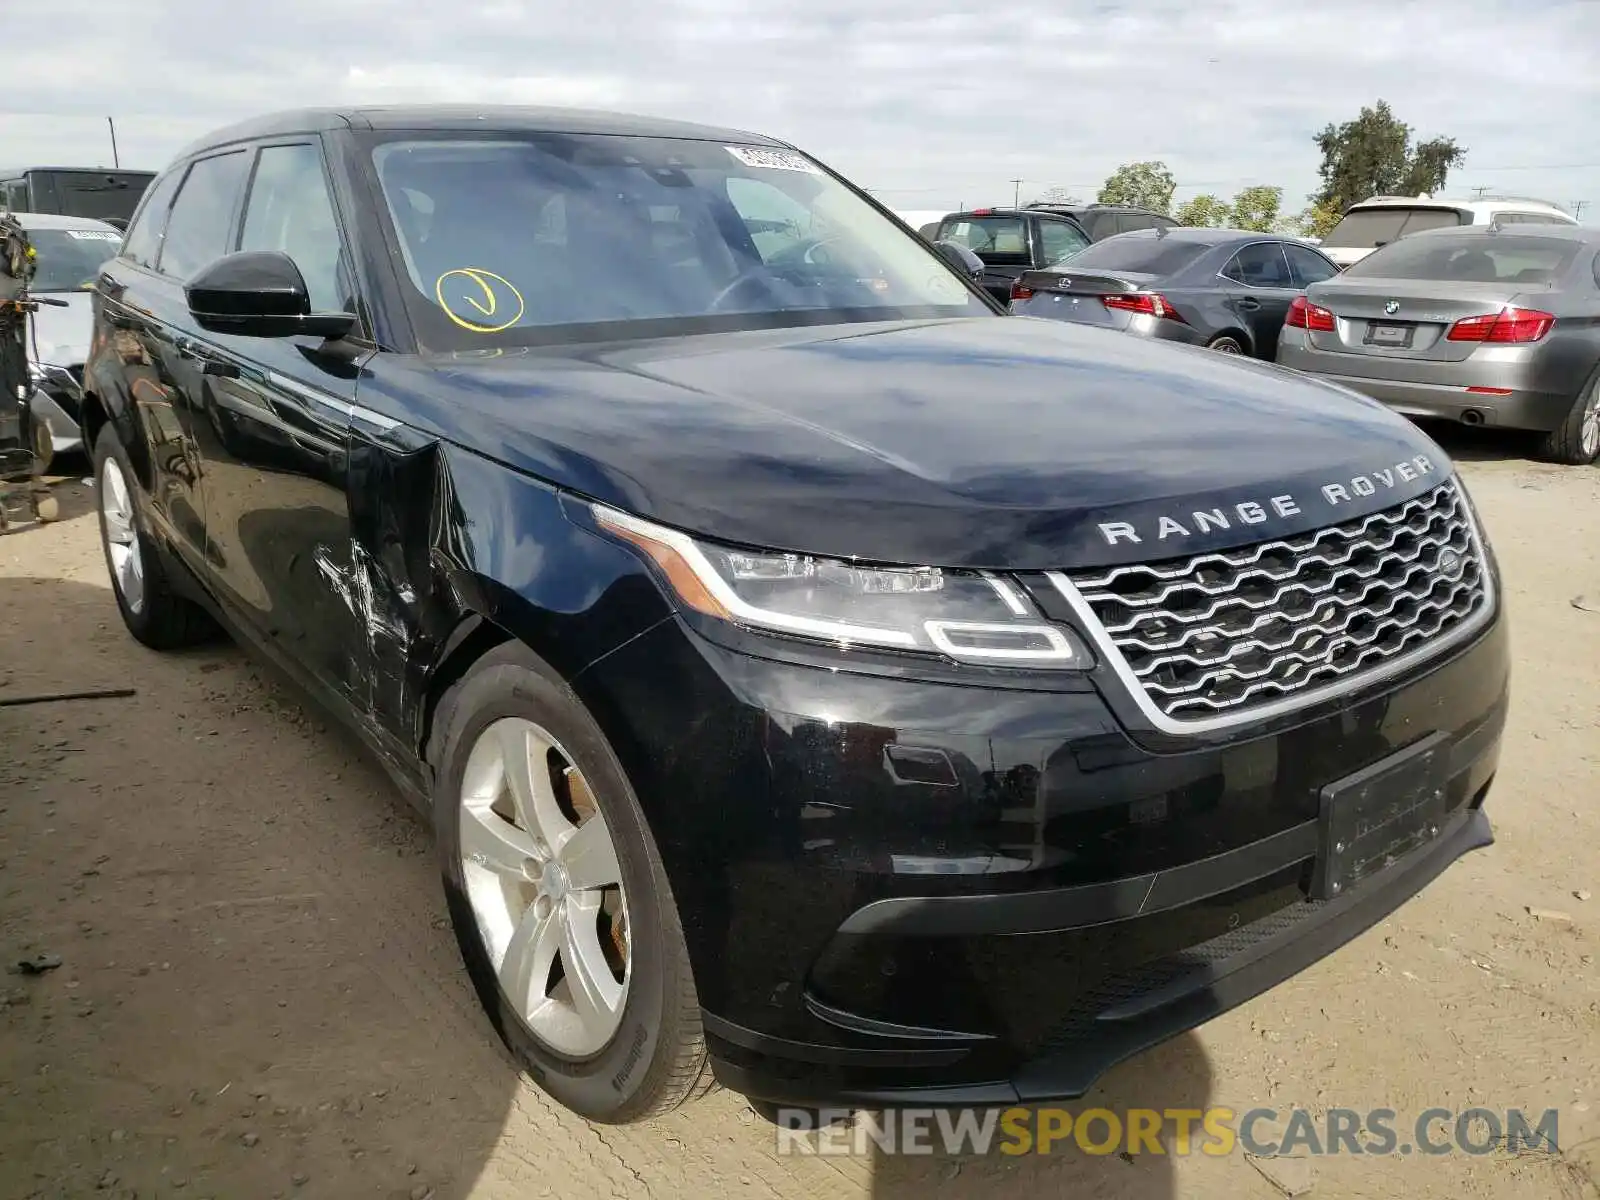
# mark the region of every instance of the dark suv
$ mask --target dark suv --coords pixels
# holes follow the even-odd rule
[[[353,730],[433,821],[446,897],[465,964],[490,1020],[531,1076],[563,1103],[599,1121],[637,1120],[725,1083],[765,1103],[1000,1105],[1080,1095],[1107,1066],[1269,988],[1368,928],[1491,833],[1485,811],[1507,706],[1508,658],[1494,559],[1451,461],[1408,420],[1348,391],[1264,366],[1066,322],[1014,319],[873,199],[787,144],[736,130],[550,109],[398,108],[290,112],[226,129],[186,149],[149,189],[119,254],[99,274],[84,403],[112,595],[135,638],[173,648],[224,627],[290,672]]]

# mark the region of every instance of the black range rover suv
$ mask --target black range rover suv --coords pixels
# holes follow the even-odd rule
[[[568,1106],[601,1121],[637,1120],[722,1082],[768,1104],[1008,1103],[1078,1095],[1109,1065],[1271,987],[1382,918],[1464,852],[1492,841],[1482,805],[1495,773],[1509,677],[1495,566],[1465,490],[1439,447],[1381,405],[1296,374],[1069,324],[1015,320],[868,197],[792,146],[748,133],[586,112],[401,108],[281,114],[225,130],[186,150],[155,182],[98,288],[85,406],[115,601],[134,637],[169,648],[224,627],[285,667],[350,724],[435,824],[445,889],[466,965],[494,1026],[537,1081]]]

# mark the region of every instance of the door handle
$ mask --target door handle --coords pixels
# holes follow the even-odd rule
[[[1245,297],[1238,300],[1237,304],[1238,308],[1244,311],[1254,311],[1260,309],[1261,303],[1253,298]]]

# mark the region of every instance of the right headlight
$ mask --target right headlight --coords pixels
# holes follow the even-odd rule
[[[793,553],[721,546],[601,505],[591,508],[598,525],[638,547],[654,561],[680,603],[704,615],[755,629],[824,641],[844,647],[855,645],[942,656],[970,663],[1027,668],[1083,670],[1092,665],[1092,657],[1070,630],[1045,621],[1024,591],[1010,580],[987,572],[920,567],[881,566]]]

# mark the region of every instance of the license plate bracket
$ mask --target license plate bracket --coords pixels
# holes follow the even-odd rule
[[[1413,339],[1414,325],[1370,322],[1365,339],[1367,344],[1392,348],[1410,348]]]
[[[1320,789],[1320,850],[1312,885],[1312,899],[1335,899],[1356,884],[1384,870],[1406,854],[1437,837],[1445,821],[1449,741],[1444,733],[1437,733]]]

